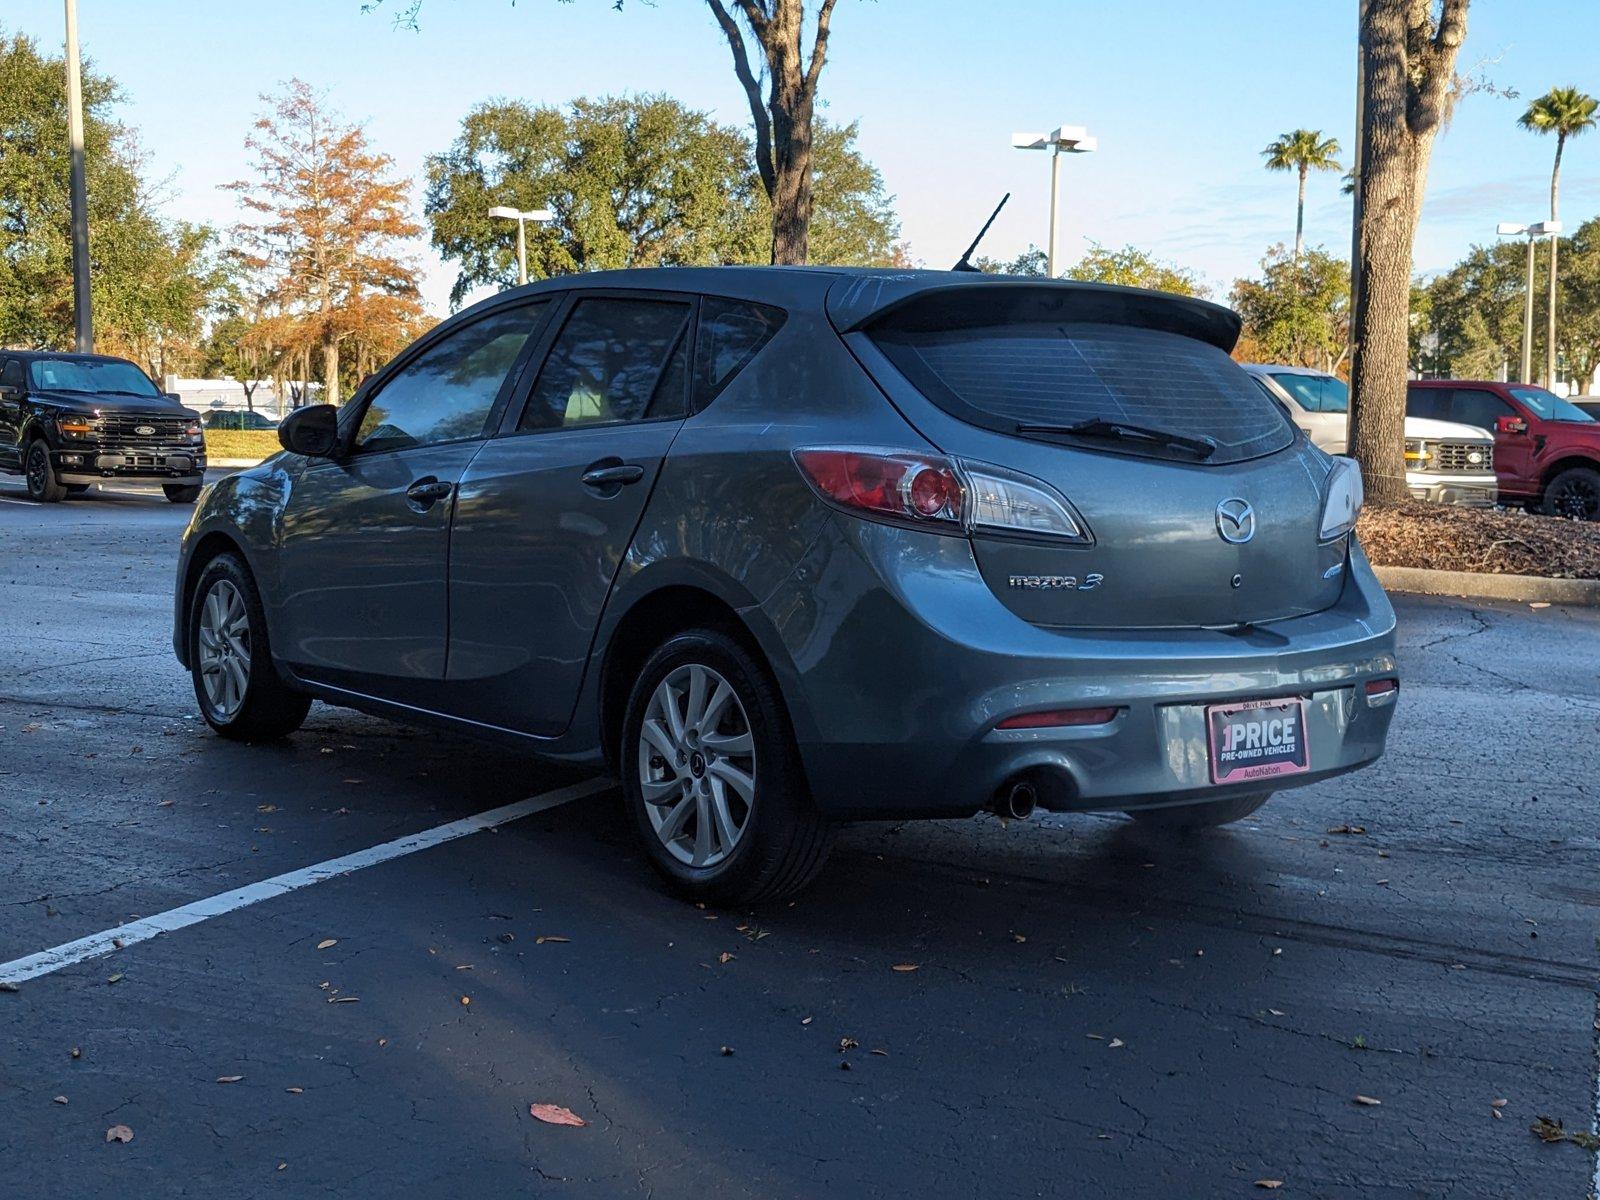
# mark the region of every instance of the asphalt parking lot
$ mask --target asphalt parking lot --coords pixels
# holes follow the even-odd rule
[[[1586,1135],[1596,1122],[1600,874],[1600,612],[1400,598],[1403,691],[1387,758],[1373,769],[1281,796],[1246,824],[1200,838],[1159,837],[1112,815],[850,827],[814,890],[774,911],[700,911],[660,892],[607,789],[67,965],[0,994],[0,1178],[15,1197],[140,1196],[1209,1196],[1262,1194],[1327,1197],[1580,1197],[1594,1193],[1596,1156],[1579,1143],[1543,1143],[1528,1128],[1542,1115]],[[206,733],[168,643],[173,548],[189,512],[150,494],[99,492],[48,508],[29,505],[12,479],[0,481],[0,965],[278,876],[582,782],[584,777],[481,746],[318,705],[304,731],[278,748],[238,748]],[[585,1126],[544,1125],[528,1112],[542,1102],[571,1109]]]

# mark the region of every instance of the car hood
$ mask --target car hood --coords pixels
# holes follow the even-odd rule
[[[1433,419],[1407,416],[1405,420],[1404,431],[1406,437],[1433,440],[1449,439],[1454,440],[1493,441],[1493,434],[1483,429],[1463,424]]]
[[[95,411],[157,416],[181,416],[199,420],[201,414],[163,396],[143,397],[102,394],[89,395],[78,393],[41,390],[30,393],[30,399],[67,411],[90,413]]]

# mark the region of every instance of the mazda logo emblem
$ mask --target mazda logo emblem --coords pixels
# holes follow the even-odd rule
[[[1242,498],[1234,497],[1219,502],[1216,511],[1216,523],[1218,532],[1223,540],[1231,544],[1244,544],[1251,540],[1255,531],[1255,516],[1252,506]]]

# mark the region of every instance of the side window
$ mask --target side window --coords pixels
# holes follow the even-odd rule
[[[1406,411],[1408,416],[1430,419],[1449,419],[1448,412],[1451,389],[1441,388],[1411,388],[1407,390]]]
[[[706,296],[703,300],[696,347],[695,380],[695,408],[700,408],[711,401],[755,356],[779,330],[787,316],[782,310],[761,304]]]
[[[1485,429],[1491,433],[1495,432],[1496,419],[1513,413],[1508,403],[1491,392],[1469,388],[1456,388],[1453,393],[1453,398],[1450,408],[1450,419],[1456,422]]]
[[[691,307],[685,301],[609,298],[580,299],[548,353],[518,425],[521,430],[556,429],[584,425],[624,423],[661,417],[683,416],[685,396],[684,380]]]
[[[0,385],[19,387],[25,387],[25,377],[21,360],[7,359],[0,366]]]
[[[488,416],[510,371],[546,312],[545,301],[503,310],[469,324],[436,343],[381,386],[365,409],[354,445],[356,452],[388,451],[481,436]]]

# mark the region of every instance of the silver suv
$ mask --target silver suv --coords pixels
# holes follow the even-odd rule
[[[1363,491],[1355,464],[1320,452],[1229,358],[1239,318],[1210,303],[1121,288],[944,272],[685,267],[577,276],[519,287],[434,328],[364,385],[344,408],[302,408],[279,428],[286,452],[209,488],[185,537],[175,587],[174,642],[206,719],[221,735],[255,741],[292,732],[314,699],[469,734],[614,772],[651,861],[678,890],[709,901],[744,902],[791,893],[817,872],[839,820],[1118,809],[1162,826],[1215,825],[1251,814],[1274,790],[1318,782],[1380,756],[1398,691],[1393,612],[1352,534]]]

